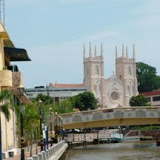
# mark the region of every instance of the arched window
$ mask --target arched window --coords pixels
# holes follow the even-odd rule
[[[132,70],[130,65],[128,68],[128,74],[131,75],[132,75]]]
[[[99,67],[100,66],[96,65],[96,74],[99,75]]]

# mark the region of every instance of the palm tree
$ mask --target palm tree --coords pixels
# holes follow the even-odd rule
[[[8,121],[9,121],[10,115],[10,109],[13,109],[12,105],[13,99],[12,93],[8,90],[5,89],[1,91],[0,94],[0,160],[2,160],[2,148],[1,133],[1,114],[2,112],[7,120]]]

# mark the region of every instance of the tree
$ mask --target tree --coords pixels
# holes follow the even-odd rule
[[[38,94],[36,98],[37,103],[39,100],[39,99],[46,105],[54,103],[53,102],[53,98],[50,96],[42,94]]]
[[[160,88],[160,76],[158,76],[156,75],[157,71],[156,73],[156,68],[153,67],[148,65],[149,64],[141,63],[143,62],[139,62],[136,64],[137,70],[136,68],[137,72],[138,86],[138,90],[140,93],[145,92],[152,91]]]
[[[10,110],[14,108],[12,106],[13,98],[12,93],[8,90],[2,90],[0,94],[0,112],[2,112],[7,120],[9,121],[10,115]],[[0,160],[2,159],[2,149],[1,147],[2,145],[1,141],[2,143],[1,138],[1,115],[0,117]]]
[[[54,105],[50,106],[53,108],[53,111],[58,113],[58,114],[62,113],[66,113],[73,112],[73,108],[74,108],[71,100],[69,99],[67,100],[66,100],[59,102]]]
[[[90,109],[96,109],[97,107],[97,101],[94,95],[95,94],[93,94],[90,92],[86,92],[79,94],[71,98],[72,102],[74,107],[80,109],[78,110],[82,111]]]
[[[38,105],[35,102],[34,104],[28,105],[23,105],[24,108],[25,107],[23,115],[23,121],[24,129],[23,127],[24,133],[24,140],[25,144],[28,144],[26,145],[31,146],[30,149],[30,156],[32,156],[32,146],[33,142],[36,142],[37,145],[37,140],[40,136],[39,127],[40,126],[39,119]],[[21,136],[20,133],[21,135],[20,126],[20,120],[21,108],[22,106],[16,106],[16,110],[17,124],[17,133],[19,137]],[[18,139],[20,140],[20,138]],[[20,141],[18,142],[20,143]],[[37,153],[37,150],[36,151]]]
[[[141,95],[131,97],[130,101],[130,105],[133,106],[149,106],[151,105],[147,102],[147,98],[144,96],[140,94]]]

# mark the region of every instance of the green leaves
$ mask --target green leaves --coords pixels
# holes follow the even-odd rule
[[[140,94],[141,95],[131,97],[130,101],[130,105],[133,106],[150,106],[150,105],[147,101],[146,97]]]
[[[90,92],[85,92],[80,94],[79,94],[76,96],[72,97],[72,102],[74,107],[80,109],[78,110],[82,111],[90,109],[96,109],[97,107],[97,101],[93,94]]]
[[[44,104],[46,105],[54,103],[53,102],[53,98],[47,95],[39,94],[38,94],[36,98],[37,103],[39,100],[40,99],[43,103]]]
[[[157,71],[156,73],[156,68],[153,67],[141,62],[139,62],[136,64],[137,70],[136,68],[137,72],[138,86],[138,90],[140,93],[145,92],[152,91],[160,88],[160,77],[156,75]]]
[[[13,105],[12,107],[13,102],[13,98],[12,93],[8,90],[2,90],[0,94],[0,112],[4,113],[5,116],[8,121],[9,121],[10,115],[10,109],[13,110]]]

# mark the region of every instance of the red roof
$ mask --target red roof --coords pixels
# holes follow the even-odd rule
[[[151,96],[160,95],[160,90],[154,90],[156,91],[146,92],[141,93],[142,95],[147,96]]]
[[[54,83],[49,84],[53,87],[58,88],[79,88],[84,87],[84,84],[62,84]]]

